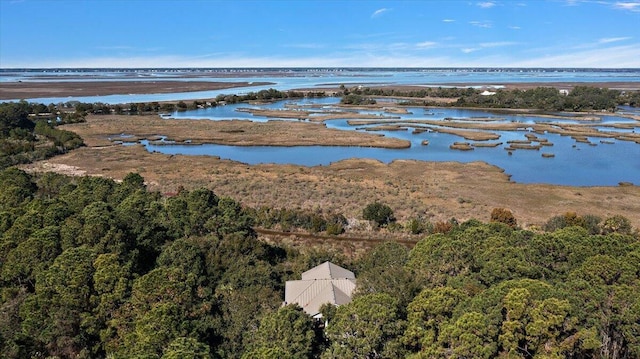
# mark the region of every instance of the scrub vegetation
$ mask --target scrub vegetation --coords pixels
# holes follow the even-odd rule
[[[67,113],[61,113],[54,107],[50,107],[40,104],[29,103],[23,101],[16,103],[0,103],[0,169],[19,164],[29,163],[37,160],[41,160],[65,153],[83,145],[82,139],[76,134],[72,132],[58,129],[57,125],[82,121],[84,117],[78,116],[75,112]]]
[[[568,213],[560,219],[550,218],[550,232],[519,229],[509,209],[494,209],[490,224],[474,220],[436,225],[430,235],[425,233],[412,249],[387,241],[357,257],[310,248],[304,250],[260,241],[253,228],[266,210],[255,211],[205,188],[182,190],[169,197],[148,190],[142,176],[131,172],[120,183],[100,177],[69,177],[51,173],[33,176],[12,167],[0,173],[0,355],[5,358],[270,358],[274,357],[311,358],[414,358],[495,357],[632,358],[640,356],[639,323],[640,263],[639,234],[621,217],[598,221]],[[355,272],[359,281],[353,302],[336,308],[324,306],[323,313],[329,324],[311,319],[296,305],[281,306],[285,281],[328,259]],[[365,207],[362,215],[391,227],[393,210],[380,202]],[[330,223],[345,223],[338,213]]]

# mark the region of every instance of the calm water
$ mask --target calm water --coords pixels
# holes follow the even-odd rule
[[[430,161],[457,161],[462,162],[483,161],[502,168],[517,182],[584,186],[603,185],[616,185],[622,181],[640,184],[640,145],[626,141],[615,140],[613,144],[601,144],[599,138],[589,138],[596,146],[576,142],[571,138],[552,134],[538,135],[554,143],[554,147],[544,147],[540,150],[515,150],[511,156],[504,148],[507,140],[523,140],[526,132],[498,132],[504,145],[493,148],[477,148],[472,151],[458,151],[449,149],[449,144],[464,140],[459,136],[437,133],[413,134],[411,128],[407,131],[378,132],[388,136],[411,140],[411,148],[398,150],[355,147],[300,146],[296,147],[244,147],[213,145],[153,145],[145,143],[148,150],[170,154],[211,155],[252,164],[267,163],[288,163],[308,166],[325,165],[348,158],[373,158],[387,163],[397,159],[412,159]],[[275,85],[200,92],[140,95],[125,94],[106,96],[26,99],[33,102],[54,103],[70,101],[117,103],[125,103],[212,98],[220,94],[243,93],[271,88],[282,90],[341,85],[353,86],[357,85],[404,84],[434,86],[454,83],[461,84],[488,84],[497,86],[518,82],[552,83],[557,82],[640,82],[640,70],[507,70],[431,69],[395,71],[384,69],[374,71],[368,70],[295,72],[286,76],[245,76],[220,78],[216,73],[195,79],[199,81],[269,81]],[[48,81],[76,81],[79,76],[81,80],[91,80],[90,76],[98,76],[104,80],[173,80],[188,81],[192,79],[175,78],[176,72],[123,72],[105,70],[88,73],[83,71],[46,73]],[[411,114],[400,116],[404,119],[433,119],[475,117],[498,117],[504,120],[530,123],[545,121],[539,118],[507,115],[475,110],[411,108]],[[246,103],[172,114],[173,118],[188,120],[211,120],[242,119],[254,121],[269,120],[235,110],[239,107],[252,107]],[[1,70],[0,81],[36,81],[44,73]],[[357,129],[348,125],[346,120],[327,121],[327,127],[352,131]],[[333,98],[302,100],[303,104],[315,103],[329,106],[339,100]],[[635,122],[614,116],[604,116],[601,123],[614,122]],[[260,107],[281,108],[287,103],[284,101]],[[640,113],[637,108],[622,108],[625,113]],[[555,158],[541,158],[542,151],[555,154]],[[427,146],[420,145],[425,138],[431,143]],[[630,131],[640,132],[640,122],[637,126]]]
[[[359,147],[337,147],[315,146],[281,147],[265,146],[245,147],[214,145],[146,145],[148,150],[169,154],[204,155],[213,155],[250,164],[271,163],[304,165],[308,166],[325,165],[348,158],[373,158],[387,163],[397,159],[412,159],[430,161],[453,161],[464,162],[483,161],[504,169],[518,183],[542,183],[581,186],[616,185],[620,182],[640,183],[640,145],[631,142],[615,140],[613,144],[600,144],[601,138],[589,138],[595,146],[584,143],[578,143],[569,137],[552,134],[537,135],[548,140],[555,145],[538,150],[515,150],[510,156],[504,148],[508,140],[525,140],[527,131],[490,131],[500,134],[503,145],[493,148],[477,148],[472,151],[452,151],[449,147],[453,142],[465,140],[458,136],[433,132],[414,134],[410,127],[408,131],[380,131],[386,136],[409,140],[412,146],[407,149],[386,149]],[[403,119],[424,119],[441,120],[448,117],[458,118],[473,117],[494,117],[506,122],[518,121],[524,124],[553,120],[526,116],[516,116],[477,110],[409,108],[410,114],[399,116]],[[252,107],[246,104],[238,104],[205,109],[173,113],[172,118],[188,120],[217,120],[240,119],[255,121],[267,121],[267,118],[255,117],[248,113],[235,111],[240,107]],[[602,117],[601,125],[616,122],[629,122],[639,124],[632,131],[640,131],[640,123],[612,115]],[[346,120],[331,120],[326,123],[327,127],[353,131],[358,129],[349,125]],[[338,102],[336,98],[302,100],[301,104],[315,103],[329,106]],[[283,108],[287,100],[260,107],[273,108]],[[555,158],[542,158],[542,152],[554,153]],[[426,139],[429,143],[428,147],[420,144]],[[381,112],[370,111],[376,114]]]
[[[235,77],[234,73],[226,73],[221,78],[221,73],[170,69],[129,71],[121,70],[81,70],[17,71],[0,69],[0,82],[33,81],[91,81],[98,77],[101,81],[139,81],[143,80],[164,81],[226,81],[230,82],[261,81],[272,82],[274,85],[198,92],[136,95],[138,94],[125,94],[102,96],[29,98],[25,100],[34,102],[55,103],[70,101],[97,102],[112,104],[122,103],[185,100],[197,98],[213,98],[220,94],[240,93],[271,88],[283,90],[329,86],[344,84],[348,86],[361,85],[394,85],[399,84],[433,86],[439,86],[445,84],[483,84],[499,86],[510,83],[531,82],[549,83],[560,82],[640,82],[640,69],[599,70],[595,69],[387,69],[334,69],[319,71],[303,69],[291,69],[288,73],[275,76],[270,72],[248,76],[244,74]],[[198,74],[196,78],[181,78],[180,75],[189,75]]]

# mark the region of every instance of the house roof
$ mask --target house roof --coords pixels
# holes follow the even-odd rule
[[[301,274],[301,280],[324,279],[355,279],[354,273],[346,269],[327,261]]]
[[[351,301],[351,297],[356,285],[355,275],[350,271],[329,262],[326,262],[307,271],[302,274],[302,280],[291,281],[287,281],[285,287],[285,304],[295,303],[301,306],[306,313],[312,316],[318,315],[320,307],[326,303],[337,305],[347,304]]]

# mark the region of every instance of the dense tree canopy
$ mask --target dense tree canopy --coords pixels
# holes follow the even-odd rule
[[[12,167],[0,172],[0,352],[2,358],[56,357],[61,358],[336,358],[399,358],[638,358],[640,349],[640,237],[621,215],[595,221],[570,213],[552,220],[550,232],[535,232],[519,229],[507,211],[496,211],[496,222],[484,223],[473,220],[459,224],[451,221],[447,232],[427,235],[410,249],[394,242],[384,243],[351,262],[334,253],[315,250],[301,251],[260,242],[251,227],[265,211],[247,210],[231,199],[217,196],[211,189],[184,190],[169,199],[146,189],[143,177],[130,173],[122,182],[90,177],[71,178],[51,173],[34,177]],[[321,308],[329,325],[311,318],[295,305],[281,307],[285,281],[328,258],[355,271],[359,282],[353,302],[336,308]]]
[[[69,116],[64,114],[58,115],[47,112],[48,108],[42,104],[22,102],[6,102],[0,103],[0,170],[13,165],[20,164],[51,157],[81,146],[83,142],[79,136],[72,132],[58,129],[56,125],[67,121]]]

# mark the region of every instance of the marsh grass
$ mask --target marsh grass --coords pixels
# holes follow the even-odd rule
[[[268,164],[252,166],[211,156],[187,156],[150,153],[141,145],[125,146],[114,144],[109,138],[121,134],[144,138],[170,134],[177,142],[189,139],[205,142],[253,144],[322,144],[366,143],[367,147],[375,143],[382,147],[407,144],[374,134],[327,129],[323,124],[286,121],[270,121],[264,124],[245,121],[186,121],[162,119],[156,116],[91,116],[85,122],[63,127],[82,136],[88,146],[64,155],[24,167],[33,171],[76,169],[73,173],[103,176],[120,179],[130,172],[141,172],[150,189],[172,194],[181,186],[187,189],[202,187],[210,188],[218,195],[231,197],[250,207],[270,206],[276,208],[322,209],[327,212],[340,213],[351,219],[361,219],[362,210],[368,203],[379,201],[390,206],[400,222],[413,217],[423,216],[433,223],[456,218],[462,221],[473,218],[487,221],[492,207],[510,208],[522,226],[541,225],[552,215],[578,209],[605,218],[618,214],[629,217],[635,227],[640,227],[640,217],[634,215],[640,212],[640,193],[637,186],[599,187],[580,188],[581,196],[575,196],[576,187],[512,183],[503,170],[482,162],[466,163],[399,160],[387,164],[374,160],[354,159],[337,162],[327,166],[310,167]],[[466,125],[493,125],[478,121]],[[550,125],[540,124],[540,131]],[[499,123],[494,126],[514,125]],[[536,135],[538,143],[544,142]]]
[[[575,187],[512,183],[500,168],[479,162],[465,164],[450,162],[396,161],[386,164],[373,160],[354,159],[342,161],[326,166],[308,167],[268,164],[251,166],[241,163],[204,156],[173,156],[148,152],[140,145],[128,147],[118,146],[81,148],[65,155],[25,167],[34,171],[48,171],[73,166],[79,173],[104,176],[121,179],[129,172],[136,171],[143,175],[149,188],[164,193],[173,193],[181,186],[188,189],[203,187],[210,188],[218,195],[232,197],[247,206],[256,207],[265,206],[309,210],[320,208],[325,212],[340,213],[350,220],[362,220],[362,209],[369,203],[378,201],[389,205],[400,222],[413,217],[423,216],[431,222],[446,221],[453,217],[461,221],[473,218],[487,221],[492,207],[510,208],[522,226],[543,225],[553,214],[579,210],[606,218],[618,214],[629,217],[635,227],[640,226],[640,219],[632,213],[640,213],[640,193],[637,186],[597,187],[581,187],[577,196]]]

